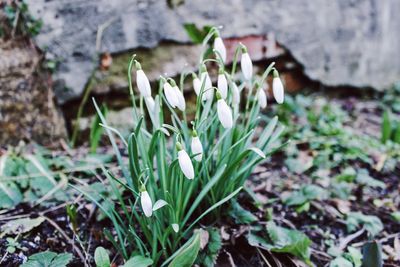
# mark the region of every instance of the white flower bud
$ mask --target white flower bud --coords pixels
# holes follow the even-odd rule
[[[191,148],[192,154],[199,154],[193,158],[199,162],[201,162],[203,153],[203,148],[200,140],[196,133],[192,138],[191,143]]]
[[[144,98],[146,106],[148,110],[148,112],[154,114],[155,103],[154,99],[150,96],[151,97],[146,97]]]
[[[218,37],[215,38],[214,43],[214,49],[217,51],[221,58],[224,63],[226,62],[226,49],[224,44],[222,38],[218,36]]]
[[[152,215],[153,209],[152,205],[152,201],[147,191],[143,191],[141,192],[140,193],[140,198],[142,209],[146,217],[151,217]]]
[[[267,97],[264,90],[261,87],[258,91],[257,97],[260,108],[264,109],[265,108],[267,107]]]
[[[138,89],[140,93],[143,97],[150,97],[151,95],[151,90],[150,83],[146,75],[142,69],[138,69],[136,72],[136,81]]]
[[[175,92],[177,99],[177,104],[176,106],[182,111],[184,111],[186,107],[185,99],[183,94],[178,87],[179,86],[174,86],[173,88]]]
[[[218,100],[217,103],[217,111],[218,117],[221,123],[224,128],[228,129],[232,128],[233,124],[233,120],[231,108],[226,104],[225,100],[221,98],[221,96],[219,92],[218,91],[216,95]]]
[[[247,54],[247,50],[244,50],[245,52],[242,51],[241,62],[241,69],[244,76],[245,80],[251,80],[251,79],[253,72],[253,67],[252,62],[248,53]]]
[[[178,151],[178,162],[181,169],[186,178],[190,179],[194,179],[194,169],[190,158],[186,151],[184,150],[183,149],[180,143],[178,141],[177,145]]]
[[[279,74],[277,70],[274,70],[273,75],[273,81],[272,85],[273,89],[273,94],[275,99],[278,104],[282,104],[284,101],[284,88],[281,79],[279,78]]]
[[[201,88],[202,84],[200,80],[196,75],[193,80],[193,87],[196,94],[198,96],[200,93]]]
[[[237,86],[234,82],[231,83],[232,98],[232,102],[235,106],[236,105],[240,103],[240,94],[239,90]]]
[[[220,74],[218,76],[217,85],[218,89],[220,92],[223,99],[225,99],[227,98],[228,88],[227,80],[224,73],[220,71]]]
[[[206,100],[212,99],[214,94],[214,90],[212,88],[212,83],[209,75],[204,65],[203,64],[200,76],[201,85],[203,86],[204,83],[204,91],[202,99],[203,101]]]
[[[165,82],[163,87],[164,91],[164,94],[168,102],[172,107],[172,108],[176,108],[178,105],[178,98],[175,91],[171,85],[167,82]]]

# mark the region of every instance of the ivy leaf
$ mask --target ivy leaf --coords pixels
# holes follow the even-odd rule
[[[1,227],[1,232],[0,237],[4,236],[5,235],[9,235],[13,234],[15,235],[25,233],[30,231],[34,228],[40,225],[45,219],[42,217],[32,219],[30,218],[25,218],[13,220],[8,222]]]
[[[269,240],[260,236],[250,233],[248,237],[248,241],[250,245],[258,247],[276,252],[284,253],[288,253],[293,255],[301,259],[310,265],[311,264],[310,257],[310,249],[311,241],[306,235],[299,231],[285,228],[277,226],[274,222],[270,221],[267,225],[267,231]]]
[[[257,221],[257,217],[250,212],[241,207],[237,201],[232,201],[232,210],[230,211],[230,215],[234,218],[235,222],[239,224],[249,224],[253,222]]]
[[[364,226],[367,231],[373,236],[377,235],[379,232],[383,230],[383,225],[381,221],[378,217],[370,215],[364,215],[363,213],[359,212],[350,212],[347,216],[346,222],[347,224],[347,228],[349,232],[352,232],[357,229],[360,225]]]
[[[97,247],[95,251],[94,258],[95,262],[97,267],[109,267],[110,265],[110,259],[107,251],[102,247]]]
[[[27,262],[21,265],[21,267],[66,267],[68,263],[72,260],[72,254],[68,253],[57,254],[57,253],[49,251],[44,251],[46,252],[41,252],[33,255],[29,257]]]
[[[335,258],[330,264],[329,267],[353,267],[353,266],[352,262],[351,262],[345,258],[340,256],[340,257]]]
[[[363,169],[359,170],[356,177],[356,181],[360,184],[365,185],[372,187],[376,187],[383,188],[387,187],[384,185],[386,184],[381,181],[377,180],[370,176],[368,170],[366,169]]]
[[[141,256],[135,256],[127,261],[123,266],[124,267],[145,267],[149,266],[153,264],[153,262],[151,259]]]

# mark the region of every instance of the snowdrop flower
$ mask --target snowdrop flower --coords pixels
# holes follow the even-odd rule
[[[203,153],[203,148],[200,140],[197,134],[197,131],[195,130],[193,130],[191,144],[191,150],[193,154],[199,154],[193,158],[199,162],[201,162]]]
[[[177,107],[182,111],[184,111],[186,107],[185,99],[182,92],[176,84],[176,83],[173,79],[169,79],[171,85],[175,93],[177,99],[176,104]]]
[[[175,90],[166,80],[163,87],[164,90],[164,94],[168,102],[172,107],[172,108],[176,108],[178,105],[178,99]]]
[[[278,104],[282,104],[284,101],[284,88],[281,80],[279,76],[279,72],[275,69],[274,68],[273,75],[273,94],[275,99]]]
[[[153,212],[152,201],[149,195],[144,186],[142,186],[140,190],[140,198],[142,209],[146,217],[151,217]]]
[[[263,88],[261,88],[258,90],[257,97],[259,105],[262,109],[266,108],[267,104],[267,97],[265,92]]]
[[[218,89],[220,92],[223,99],[226,99],[227,97],[228,87],[227,80],[225,76],[223,68],[220,68],[217,82]]]
[[[226,49],[222,39],[219,35],[220,34],[216,33],[216,36],[214,40],[214,50],[216,50],[221,58],[224,64],[226,61]]]
[[[153,114],[154,113],[155,103],[154,99],[150,96],[148,97],[146,97],[144,98],[146,106],[148,110],[148,112]]]
[[[190,158],[186,151],[185,151],[182,146],[178,141],[176,144],[176,147],[178,151],[178,162],[181,169],[186,178],[190,179],[194,179],[194,171],[192,163]]]
[[[200,80],[195,73],[192,74],[193,82],[193,87],[196,94],[198,96],[200,92],[202,84]]]
[[[253,71],[253,67],[252,62],[248,53],[246,47],[242,46],[241,66],[241,69],[244,76],[245,80],[251,80],[252,75]]]
[[[231,108],[227,105],[224,99],[223,100],[219,91],[218,90],[216,94],[217,102],[217,111],[218,117],[221,123],[224,128],[228,129],[232,128],[233,124],[233,120]]]
[[[135,63],[137,71],[136,72],[136,81],[138,89],[140,93],[143,97],[150,97],[151,95],[151,90],[150,83],[146,75],[142,69],[140,63],[136,61]]]
[[[232,102],[234,105],[238,105],[240,102],[240,93],[238,88],[236,84],[237,83],[232,82],[231,84],[232,98]]]
[[[210,77],[204,64],[202,64],[200,71],[200,80],[203,87],[203,83],[204,85],[204,91],[202,99],[203,101],[206,100],[212,99],[214,93],[212,89],[212,83]]]

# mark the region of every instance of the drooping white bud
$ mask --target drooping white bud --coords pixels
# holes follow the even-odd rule
[[[203,83],[204,85],[204,93],[202,99],[203,101],[206,100],[212,99],[214,94],[214,90],[212,88],[212,83],[209,75],[204,64],[203,64],[201,68],[200,80],[203,87]]]
[[[153,210],[152,201],[148,193],[144,187],[144,191],[140,192],[140,198],[142,209],[146,217],[151,217],[153,212]]]
[[[219,72],[217,83],[218,89],[220,92],[223,99],[226,99],[227,97],[228,89],[228,85],[227,80],[224,73],[223,69],[220,69]]]
[[[150,96],[151,97],[146,97],[144,98],[146,106],[148,110],[148,112],[154,114],[155,103],[154,99]]]
[[[186,151],[182,148],[182,145],[178,142],[177,141],[176,145],[178,152],[178,162],[181,170],[187,179],[194,179],[194,170],[193,165],[189,156]]]
[[[186,107],[185,99],[183,94],[176,84],[174,87],[173,85],[173,88],[177,97],[177,107],[182,111],[184,111]]]
[[[164,94],[168,102],[172,107],[172,108],[176,108],[178,105],[178,98],[175,92],[175,91],[171,85],[167,82],[165,82],[163,87],[164,91]]]
[[[241,69],[244,76],[245,80],[251,80],[253,72],[253,67],[251,59],[245,47],[242,48],[241,65]]]
[[[273,94],[275,99],[278,104],[282,104],[284,101],[284,88],[281,80],[279,76],[279,74],[277,70],[274,70],[273,73],[273,81],[272,85],[273,89]]]
[[[200,92],[202,84],[200,80],[197,76],[198,75],[193,74],[193,87],[196,94],[198,96]]]
[[[151,95],[151,90],[150,83],[146,75],[142,69],[141,68],[140,63],[136,61],[136,70],[137,68],[136,75],[136,81],[138,89],[140,93],[143,97],[150,97]]]
[[[264,109],[265,107],[266,109],[267,103],[267,97],[265,92],[262,87],[258,90],[257,97],[260,108]]]
[[[232,82],[231,84],[232,98],[232,102],[234,105],[238,105],[240,102],[240,93],[238,88],[236,84],[237,83]]]
[[[193,134],[191,142],[191,148],[192,154],[196,155],[194,158],[196,161],[201,162],[203,153],[203,148],[200,140],[198,136],[196,131],[193,131]]]
[[[217,51],[221,58],[224,64],[226,61],[226,50],[225,46],[221,37],[217,36],[214,41],[214,49]]]
[[[233,120],[231,108],[227,105],[224,99],[223,100],[219,92],[217,92],[216,95],[218,101],[217,102],[217,111],[218,117],[221,123],[224,128],[228,129],[232,128],[233,124]]]

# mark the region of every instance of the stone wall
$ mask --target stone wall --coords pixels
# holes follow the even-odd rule
[[[41,56],[34,45],[30,42],[24,39],[16,39],[9,41],[4,41],[0,39],[0,132],[0,146],[11,145],[15,145],[21,140],[28,141],[34,141],[44,145],[49,145],[61,138],[66,138],[66,130],[64,120],[54,103],[54,96],[49,78],[48,81],[43,74],[39,75],[36,71],[40,68],[41,60]]]
[[[55,77],[59,85],[56,89],[56,94],[60,103],[79,97],[94,66],[93,59],[96,54],[96,45],[99,52],[117,53],[139,47],[155,47],[162,41],[167,40],[185,44],[190,41],[183,29],[183,23],[194,23],[198,25],[223,25],[222,35],[226,38],[254,35],[263,36],[273,33],[278,42],[288,49],[297,61],[304,66],[305,73],[312,79],[320,81],[324,84],[334,86],[347,85],[359,87],[373,87],[377,89],[384,89],[400,79],[400,59],[398,55],[400,40],[400,16],[400,1],[396,0],[270,0],[187,0],[175,8],[170,8],[165,0],[94,0],[78,1],[30,0],[30,7],[35,15],[42,18],[45,26],[43,30],[36,39],[38,45],[61,63]]]

